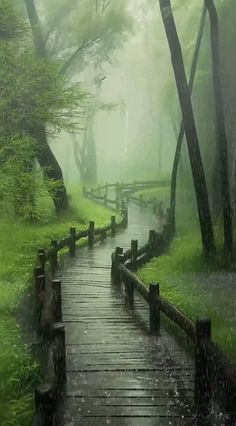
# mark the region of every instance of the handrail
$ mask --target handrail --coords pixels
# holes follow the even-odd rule
[[[57,256],[58,252],[67,247],[71,248],[74,247],[76,242],[83,238],[94,235],[102,235],[107,232],[116,230],[123,227],[127,226],[127,209],[123,207],[121,214],[122,217],[120,222],[116,223],[113,216],[111,216],[111,223],[108,225],[103,227],[97,228],[94,227],[94,221],[93,224],[93,229],[89,228],[86,229],[77,233],[74,227],[70,228],[70,236],[64,238],[53,242],[54,243],[52,248],[42,249],[38,250],[38,264],[44,263],[48,261],[55,260],[55,256]]]
[[[103,185],[98,185],[96,189],[97,191],[98,192],[103,190],[107,190],[109,188],[117,188],[122,189],[132,187],[143,186],[147,187],[148,186],[170,186],[170,181],[168,180],[155,180],[139,181],[135,180],[135,181],[128,183],[117,183],[119,182],[113,183],[106,183]]]

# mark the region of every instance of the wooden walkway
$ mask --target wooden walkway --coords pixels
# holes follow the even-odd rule
[[[136,296],[134,307],[131,311],[125,303],[124,289],[111,284],[110,273],[111,253],[116,246],[129,248],[131,238],[137,238],[141,245],[147,241],[148,230],[157,226],[150,211],[130,206],[129,211],[129,227],[115,236],[94,245],[93,249],[79,249],[75,259],[68,259],[62,278],[63,286],[63,320],[66,326],[67,376],[66,396],[60,405],[56,425],[61,426],[100,426],[107,425],[118,426],[193,425],[191,414],[193,391],[193,366],[192,361],[181,346],[162,328],[159,336],[149,333],[149,315],[147,307],[143,301]]]

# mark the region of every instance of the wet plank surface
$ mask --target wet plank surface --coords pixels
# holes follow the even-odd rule
[[[115,236],[95,245],[93,249],[78,249],[76,259],[68,260],[62,277],[63,287],[63,320],[66,326],[67,372],[66,396],[60,405],[57,422],[58,426],[100,426],[108,424],[114,426],[192,425],[191,411],[193,394],[193,367],[192,360],[162,326],[159,336],[151,334],[148,326],[149,316],[148,305],[136,295],[134,308],[130,309],[125,303],[124,289],[111,283],[110,275],[111,253],[117,245],[129,249],[131,239],[138,239],[140,244],[144,244],[148,236],[148,230],[158,227],[150,211],[130,206],[129,211],[129,227]]]

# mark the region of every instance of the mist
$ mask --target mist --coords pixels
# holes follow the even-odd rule
[[[236,379],[235,283],[236,279],[235,223],[236,205],[236,73],[235,0],[0,0],[0,256],[0,333],[2,345],[0,356],[0,424],[4,426],[104,426],[138,426],[162,424],[199,425],[235,425]]]

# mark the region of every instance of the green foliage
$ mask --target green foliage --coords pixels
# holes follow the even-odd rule
[[[127,5],[124,0],[112,1],[105,3],[101,1],[87,0],[83,0],[79,2],[62,0],[58,1],[52,0],[48,1],[42,0],[43,12],[46,17],[45,21],[44,30],[47,35],[48,44],[52,57],[62,60],[66,65],[65,70],[72,67],[75,72],[78,72],[78,64],[80,70],[88,65],[90,59],[93,58],[93,64],[110,61],[110,54],[121,45],[132,27],[132,20],[130,16],[127,12]]]
[[[3,40],[10,40],[16,38],[17,38],[22,35],[23,30],[24,32],[24,27],[23,20],[21,19],[16,11],[16,7],[15,0],[0,0],[0,41]]]
[[[36,198],[40,198],[49,194],[59,188],[60,183],[51,179],[46,178],[38,168],[34,161],[34,155],[36,148],[35,141],[25,136],[23,139],[19,139],[9,138],[4,140],[5,144],[0,145],[0,156],[1,160],[0,177],[0,196],[1,216],[13,220],[17,217],[30,222],[40,221],[41,215],[36,202]]]
[[[0,75],[0,88],[1,92],[0,113],[0,125],[1,135],[20,135],[39,123],[46,123],[50,132],[57,130],[66,130],[71,129],[71,125],[78,125],[78,120],[81,116],[82,108],[86,95],[79,84],[69,86],[61,75],[57,65],[36,58],[32,48],[26,38],[23,44],[22,40],[9,42],[1,43],[0,48],[0,58],[1,62]]]
[[[136,192],[135,195],[140,196],[138,195],[142,194],[144,200],[151,200],[155,198],[159,201],[162,201],[165,209],[169,207],[170,195],[170,190],[169,186],[163,186],[163,187],[148,189],[148,190]]]
[[[55,187],[62,183],[43,178],[35,170],[35,164],[34,160],[40,148],[29,135],[40,126],[47,126],[47,134],[54,136],[61,130],[74,130],[78,128],[83,115],[83,109],[87,100],[87,95],[80,84],[76,83],[70,84],[60,72],[60,66],[44,59],[36,57],[32,44],[31,35],[23,19],[23,15],[13,0],[0,0],[0,11],[4,9],[4,24],[0,19],[0,34],[7,31],[11,32],[12,36],[0,38],[0,89],[1,95],[0,108],[0,196],[1,210],[11,216],[17,215],[27,219],[36,219],[38,214],[35,208],[34,199],[38,191],[41,195],[48,191],[53,195]]]

